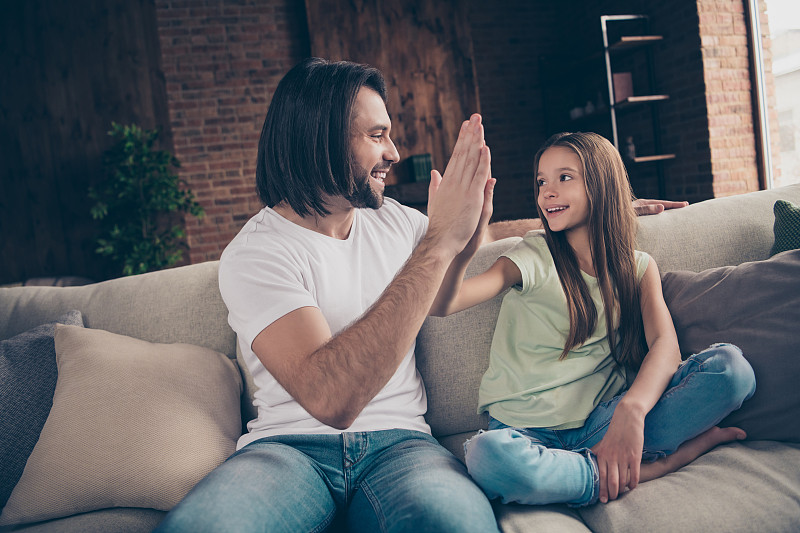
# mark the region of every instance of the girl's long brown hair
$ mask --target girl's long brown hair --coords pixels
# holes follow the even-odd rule
[[[582,163],[589,208],[588,229],[592,259],[606,315],[607,333],[612,356],[619,365],[635,368],[640,366],[646,352],[640,302],[640,292],[634,252],[637,225],[635,212],[632,205],[633,195],[626,170],[617,150],[608,140],[597,133],[558,133],[546,141],[535,156],[534,176],[538,174],[539,161],[545,150],[553,146],[568,147],[577,154]],[[545,229],[546,237],[567,301],[571,328],[561,358],[566,358],[570,350],[583,344],[593,332],[597,323],[598,313],[580,269],[577,259],[563,232],[552,232],[537,200],[537,209]],[[536,199],[539,195],[538,180],[533,180]],[[619,316],[618,341],[613,332]]]

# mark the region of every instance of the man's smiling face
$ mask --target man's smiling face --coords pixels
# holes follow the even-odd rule
[[[378,93],[366,87],[361,87],[354,104],[351,137],[351,148],[355,165],[354,178],[356,189],[348,199],[354,207],[364,207],[376,209],[382,205],[383,201],[386,175],[392,164],[399,161],[399,155],[395,146],[390,137],[391,123],[385,104]]]

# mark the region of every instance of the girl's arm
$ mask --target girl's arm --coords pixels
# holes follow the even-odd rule
[[[429,312],[430,316],[446,316],[490,299],[512,285],[521,281],[521,273],[513,262],[505,258],[501,258],[488,270],[482,274],[464,282],[464,276],[468,265],[482,244],[492,239],[492,227],[489,223],[493,210],[493,193],[496,180],[492,177],[487,182],[484,193],[484,203],[480,219],[475,232],[465,248],[454,258],[449,267]],[[437,181],[441,179],[435,169],[432,173],[432,180]]]
[[[488,300],[498,295],[508,288],[517,283],[521,283],[521,272],[514,262],[505,257],[500,257],[487,271],[464,281],[464,275],[471,256],[469,257],[458,257],[451,263],[428,315],[433,316],[446,316],[463,310]]]
[[[641,297],[641,309],[646,339],[649,350],[631,387],[617,406],[604,438],[592,449],[597,456],[600,479],[600,500],[604,502],[615,499],[622,488],[633,489],[638,483],[644,436],[644,419],[662,395],[681,360],[677,337],[671,317],[663,297],[660,276],[656,263],[652,258],[640,283]]]

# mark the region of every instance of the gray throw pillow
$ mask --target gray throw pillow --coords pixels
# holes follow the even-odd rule
[[[66,313],[53,322],[41,325],[6,340],[0,341],[0,415],[0,511],[4,507],[14,487],[22,475],[26,463],[37,441],[50,411],[57,378],[57,370],[54,337],[56,323],[83,327],[83,320],[80,311],[74,310]]]
[[[711,269],[698,273],[681,271],[665,273],[662,277],[664,295],[676,328],[683,357],[700,351],[715,342],[730,342],[740,347],[753,368],[756,378],[756,391],[753,397],[722,421],[720,425],[742,427],[750,440],[775,440],[800,442],[800,395],[797,391],[800,378],[800,268],[800,249],[778,254],[767,260]]]

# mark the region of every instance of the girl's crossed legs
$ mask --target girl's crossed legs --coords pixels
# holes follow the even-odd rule
[[[466,462],[469,472],[490,498],[500,498],[505,503],[541,504],[566,503],[577,506],[595,503],[598,499],[598,472],[590,448],[602,440],[615,408],[624,393],[595,408],[581,428],[562,430],[511,428],[492,418],[488,430],[465,442]],[[720,443],[744,437],[744,432],[735,428],[720,429],[713,427],[755,393],[755,379],[752,369],[737,347],[729,344],[718,344],[688,358],[678,369],[661,398],[645,419],[643,463],[641,471],[641,482],[653,479],[681,467]]]

